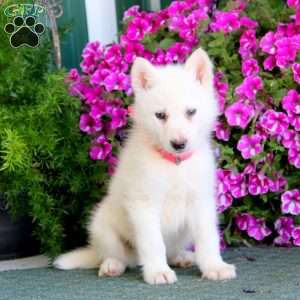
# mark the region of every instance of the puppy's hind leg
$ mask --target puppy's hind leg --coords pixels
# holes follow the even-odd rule
[[[110,236],[107,235],[109,234],[106,230],[105,235],[100,238],[102,239],[97,241],[97,248],[101,249],[101,263],[99,267],[98,277],[105,276],[114,277],[123,274],[129,262],[123,245],[114,232],[110,231]]]
[[[119,276],[124,273],[127,267],[134,265],[134,254],[132,249],[123,241],[115,230],[106,224],[101,230],[101,233],[98,233],[98,237],[94,235],[92,239],[92,243],[96,248],[100,254],[101,258],[101,261],[98,274],[99,277],[105,276],[112,277]]]

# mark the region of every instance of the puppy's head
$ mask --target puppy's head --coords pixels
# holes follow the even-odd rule
[[[142,58],[137,58],[134,63],[131,72],[132,86],[135,94],[134,113],[134,120],[137,126],[142,129],[154,145],[170,152],[178,153],[186,151],[193,151],[201,147],[201,142],[206,141],[212,129],[217,113],[217,105],[213,91],[213,75],[212,64],[206,52],[199,48],[190,56],[184,65],[156,67],[146,60]]]

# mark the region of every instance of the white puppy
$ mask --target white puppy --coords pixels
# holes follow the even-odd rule
[[[211,61],[203,49],[198,49],[192,54],[184,65],[155,67],[143,58],[136,58],[131,72],[132,84],[135,95],[133,114],[134,124],[125,147],[121,151],[119,164],[110,184],[108,194],[96,208],[92,215],[89,226],[89,245],[58,257],[53,264],[58,268],[63,269],[99,267],[99,276],[120,276],[128,266],[142,265],[144,278],[147,283],[154,284],[172,283],[176,281],[176,275],[169,265],[188,266],[195,262],[201,270],[203,277],[214,280],[232,279],[236,276],[235,267],[224,262],[220,256],[218,226],[215,202],[215,163],[209,137],[217,115],[217,106],[213,89],[213,73]],[[185,247],[192,241],[195,245],[195,253],[185,251]]]

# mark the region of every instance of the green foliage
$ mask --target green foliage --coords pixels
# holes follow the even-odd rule
[[[33,49],[25,47],[15,49],[10,46],[8,36],[0,29],[1,48],[0,48],[0,192],[4,196],[11,214],[15,217],[25,214],[32,217],[34,224],[34,234],[41,243],[41,250],[52,256],[67,248],[73,247],[84,242],[86,238],[85,225],[92,205],[99,200],[105,191],[104,185],[107,180],[107,174],[104,170],[104,165],[100,162],[95,163],[88,158],[89,137],[81,134],[78,125],[80,110],[80,102],[68,95],[64,81],[65,71],[51,71],[51,45],[48,36],[44,34],[39,47]],[[7,18],[1,13],[0,28],[7,22]]]

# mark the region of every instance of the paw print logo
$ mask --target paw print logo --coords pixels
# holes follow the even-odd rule
[[[24,45],[33,48],[39,46],[39,36],[44,32],[45,28],[42,23],[37,23],[35,18],[32,16],[28,16],[25,18],[21,16],[16,16],[11,23],[6,24],[4,28],[5,32],[11,35],[10,38],[10,43],[12,47],[17,48]]]

